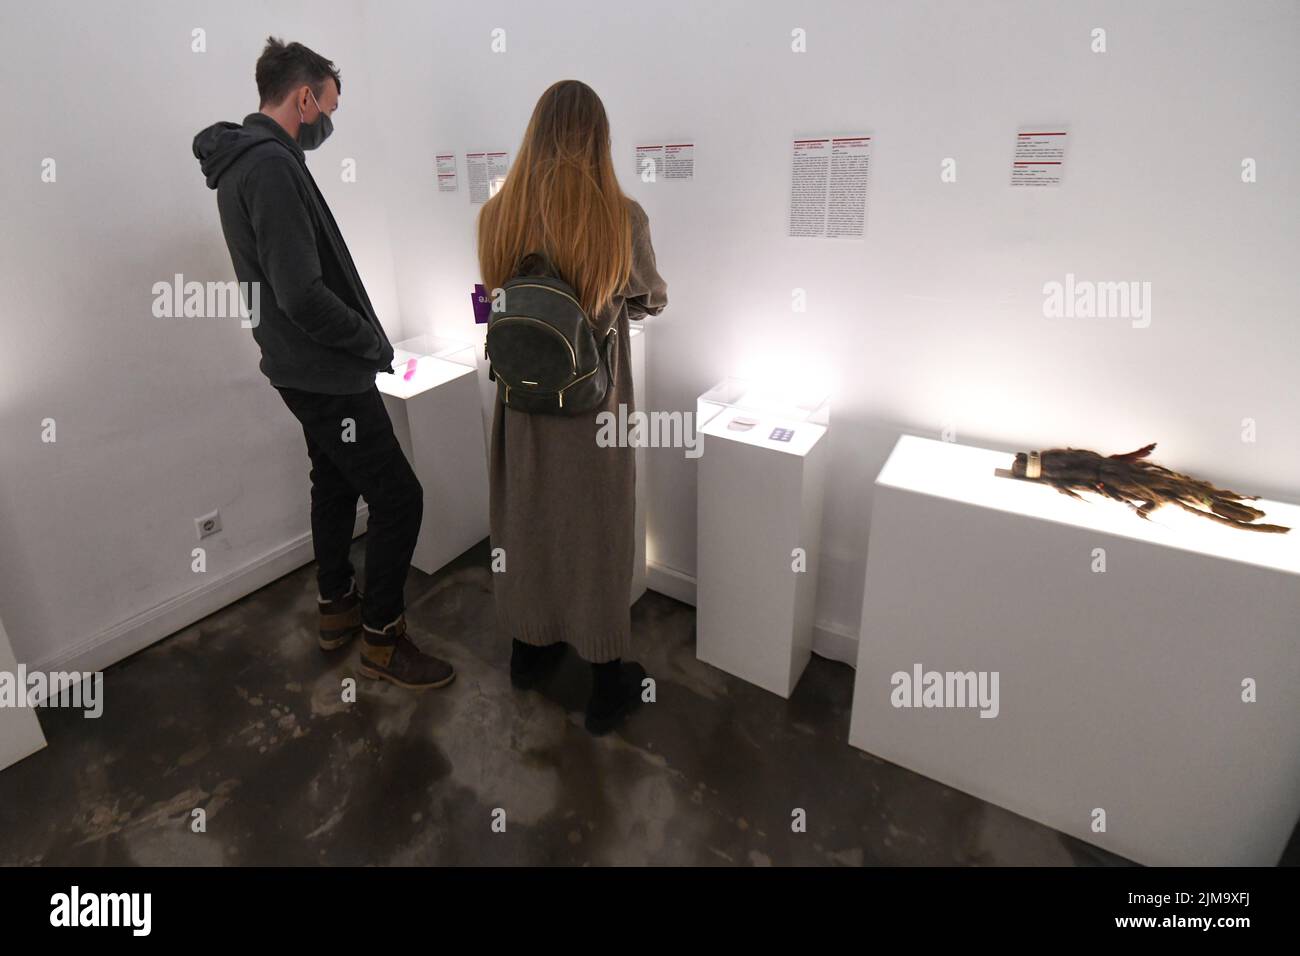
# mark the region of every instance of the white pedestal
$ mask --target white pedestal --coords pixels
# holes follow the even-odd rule
[[[1149,523],[1112,500],[1072,501],[1047,486],[993,476],[1013,455],[906,436],[901,438],[876,481],[850,744],[1146,865],[1275,865],[1300,814],[1300,658],[1296,641],[1300,610],[1300,533],[1270,535],[1231,529],[1171,508],[1160,508]],[[925,672],[998,672],[998,714],[984,719],[975,707],[894,707],[894,673],[912,674],[918,663]],[[1261,501],[1270,521],[1300,529],[1300,506]],[[1258,684],[1258,702],[1242,702],[1243,680]],[[1091,829],[1097,808],[1105,811],[1105,833]],[[1098,547],[1105,550],[1105,573],[1093,571]]]
[[[812,645],[826,452],[825,427],[807,421],[748,413],[739,408],[723,407],[699,429],[703,443],[698,472],[697,658],[788,699],[809,660]],[[746,432],[727,429],[727,423],[738,417],[758,418],[758,424]],[[778,427],[794,430],[789,442],[771,440],[771,432]],[[795,548],[805,551],[807,571],[795,572]]]
[[[46,742],[35,711],[29,706],[0,706],[0,770],[9,766],[45,747]],[[0,622],[0,671],[12,685],[15,703],[19,700],[26,701],[28,686],[26,681],[20,681],[18,668],[3,622]]]
[[[647,489],[648,467],[645,447],[637,447],[634,452],[636,472],[635,495],[635,548],[630,602],[634,605],[646,591],[646,534],[648,493]],[[631,325],[629,343],[632,368],[631,373],[634,387],[635,407],[643,411],[648,411],[646,392],[646,359],[644,329],[638,325]]]
[[[404,366],[394,365],[398,375],[379,374],[377,381],[398,440],[424,489],[424,517],[412,564],[430,575],[488,535],[488,480],[480,398],[474,367],[428,356],[419,358],[413,379],[404,381]]]

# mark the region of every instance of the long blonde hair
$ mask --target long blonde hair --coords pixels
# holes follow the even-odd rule
[[[536,104],[519,151],[499,191],[483,206],[478,219],[478,255],[482,279],[490,292],[512,276],[523,256],[537,251],[547,255],[563,279],[575,287],[585,311],[594,319],[625,286],[631,270],[631,228],[627,205],[615,174],[611,155],[609,125],[604,107],[596,93],[581,81],[563,80],[547,89]]]

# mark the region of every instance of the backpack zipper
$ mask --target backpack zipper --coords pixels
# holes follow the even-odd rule
[[[558,407],[564,408],[564,395],[565,391],[577,384],[582,382],[596,374],[601,369],[598,364],[595,368],[579,377],[576,378],[561,388],[552,392],[557,396]],[[508,405],[510,392],[512,388],[509,382],[498,374],[505,389],[504,403]],[[611,379],[611,387],[613,383]]]
[[[493,327],[505,321],[522,321],[531,322],[540,326],[559,338],[565,345],[571,357],[571,374],[576,375],[577,371],[576,354],[572,345],[563,334],[547,323],[531,317],[516,315],[506,315],[498,318]],[[487,351],[487,343],[485,339],[485,356]]]
[[[566,390],[596,374],[600,369],[600,365],[598,365],[589,372],[575,379],[558,390],[557,393],[559,400],[559,406],[563,408],[563,397]]]
[[[586,314],[581,305],[574,297],[560,290],[545,285],[533,283],[522,283],[511,287],[514,288],[537,288],[560,295],[570,300],[582,312],[585,318]]]

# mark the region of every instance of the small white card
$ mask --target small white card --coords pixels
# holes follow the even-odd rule
[[[1059,129],[1045,129],[1041,128],[1021,130],[1017,135],[1010,180],[1010,186],[1043,187],[1056,187],[1061,185],[1064,169],[1065,148],[1069,133]]]
[[[788,228],[788,235],[793,238],[827,238],[860,240],[864,238],[868,188],[870,175],[871,137],[866,135],[850,135],[793,140]]]
[[[637,175],[645,182],[668,181],[688,181],[693,179],[694,151],[694,143],[677,142],[673,143],[636,146]]]
[[[508,154],[504,151],[467,153],[466,160],[470,199],[472,204],[483,204],[499,190],[504,181],[508,166]]]
[[[439,192],[456,192],[458,187],[457,178],[457,167],[455,154],[437,154],[436,159],[436,173]]]

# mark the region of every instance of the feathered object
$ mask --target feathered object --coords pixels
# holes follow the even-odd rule
[[[1291,529],[1279,525],[1254,523],[1265,516],[1263,511],[1244,503],[1256,498],[1220,488],[1145,460],[1157,445],[1153,443],[1128,453],[1104,456],[1092,451],[1069,448],[1017,453],[1011,471],[1013,477],[1046,483],[1068,496],[1084,501],[1077,491],[1089,491],[1104,495],[1132,507],[1143,520],[1162,504],[1172,504],[1194,514],[1236,528],[1269,533],[1285,533]]]

